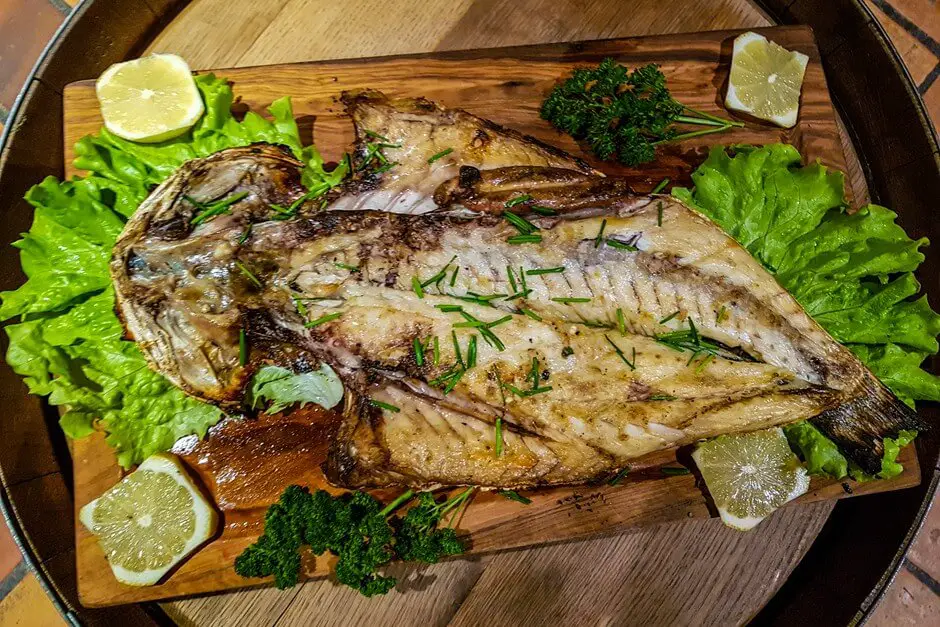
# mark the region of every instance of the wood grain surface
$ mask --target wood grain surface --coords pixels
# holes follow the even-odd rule
[[[491,549],[613,531],[641,523],[708,516],[709,510],[693,477],[637,477],[630,486],[598,488],[600,504],[588,513],[579,501],[544,495],[527,507],[480,496],[459,526],[473,532],[474,551],[484,555],[423,568],[395,565],[390,571],[400,576],[400,587],[384,598],[367,600],[328,581],[310,581],[290,591],[256,589],[162,604],[169,615],[182,624],[355,624],[379,621],[390,624],[540,624],[550,620],[565,624],[721,624],[746,620],[771,596],[806,550],[832,509],[833,497],[845,495],[840,484],[818,485],[798,504],[786,507],[751,534],[734,533],[713,519],[664,524],[591,540],[490,554]],[[413,2],[394,0],[338,3],[310,0],[277,0],[247,4],[199,0],[183,11],[156,40],[151,50],[182,53],[195,68],[235,66],[535,43],[694,30],[768,25],[766,18],[747,1],[734,0],[693,3],[512,0],[425,1],[416,15]],[[573,64],[613,54],[628,64],[660,61],[679,100],[716,112],[730,46],[728,33],[581,47],[538,48],[504,53],[500,59],[484,54],[346,62],[325,66],[225,70],[245,104],[258,111],[280,95],[294,95],[295,110],[314,128],[316,143],[328,156],[337,158],[352,137],[351,128],[332,99],[343,89],[368,86],[403,95],[422,95],[460,106],[573,151],[578,147],[537,120],[534,110],[547,87]],[[83,600],[90,603],[121,602],[219,589],[245,583],[231,572],[230,563],[253,534],[250,520],[240,530],[227,525],[221,537],[156,588],[130,591],[114,584],[96,544],[78,530],[79,583]],[[800,125],[793,132],[749,127],[721,137],[724,142],[791,141],[807,156],[861,177],[854,160],[847,164],[842,149],[847,137],[835,119],[809,31],[787,28],[771,35],[776,41],[811,55]],[[76,508],[98,494],[120,476],[100,439],[76,442]],[[642,189],[667,175],[681,181],[703,153],[702,145],[689,142],[669,151],[653,170],[623,171]],[[97,109],[88,84],[66,89],[66,146],[98,128]],[[894,484],[872,483],[858,491],[914,485],[918,478],[915,459],[910,471]],[[317,560],[310,572],[322,572],[326,560]],[[856,184],[854,196],[865,198],[864,184]]]

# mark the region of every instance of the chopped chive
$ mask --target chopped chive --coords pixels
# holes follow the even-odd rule
[[[312,328],[324,323],[329,322],[338,318],[343,314],[340,311],[335,313],[327,314],[320,317],[314,320],[308,322],[303,325],[307,328]]]
[[[659,201],[657,208],[657,226],[662,227],[663,210],[663,206],[662,201]]]
[[[595,239],[594,248],[598,248],[602,240],[603,234],[606,228],[607,220],[603,219],[598,233]]]
[[[366,136],[386,142],[391,141],[387,138],[373,131],[367,129],[363,131]]]
[[[436,283],[444,279],[446,275],[446,266],[445,269],[440,271],[431,277],[427,280],[420,283],[422,288],[427,287]]]
[[[540,243],[542,240],[542,236],[538,234],[528,234],[522,235],[511,236],[507,240],[508,243],[514,245],[529,243]]]
[[[538,387],[527,390],[522,390],[508,383],[503,383],[504,387],[515,395],[521,397],[528,397],[547,392],[554,388],[551,386]]]
[[[716,318],[716,323],[720,324],[725,318],[727,314],[727,311],[724,305],[722,305],[717,313]]]
[[[512,501],[518,502],[525,505],[531,504],[531,499],[520,495],[516,491],[510,490],[499,490],[498,494]]]
[[[518,298],[522,298],[526,297],[530,294],[532,290],[524,290],[511,295],[506,297],[506,301],[511,301]]]
[[[620,359],[632,370],[636,370],[635,363],[635,355],[636,357],[635,346],[633,349],[633,361],[628,360],[620,347],[610,339],[609,336],[605,335],[605,338],[607,341],[613,348]]]
[[[454,287],[456,280],[457,275],[459,271],[459,266],[456,266],[453,273],[451,276],[449,283],[450,287]]]
[[[241,273],[254,285],[259,288],[263,287],[261,281],[253,274],[239,261],[235,261],[234,263]]]
[[[293,299],[297,310],[299,314],[305,318],[308,312],[306,307],[301,299],[295,296]]]
[[[532,380],[532,388],[534,389],[538,387],[539,379],[538,358],[534,356],[532,358],[530,372],[529,376]]]
[[[499,325],[512,320],[512,315],[508,315],[491,322],[486,323],[486,328],[492,328]]]
[[[477,350],[477,335],[472,335],[468,343],[467,352],[467,369],[473,368],[476,364]]]
[[[369,399],[369,403],[373,406],[382,409],[396,413],[401,411],[399,407],[373,399]]]
[[[389,171],[393,167],[397,165],[397,162],[388,162],[382,166],[373,170],[373,173],[380,174],[378,173],[383,173]],[[377,153],[380,154],[382,153]]]
[[[480,333],[484,340],[494,348],[501,352],[505,350],[505,346],[499,338],[490,330],[485,326],[480,329]]]
[[[713,354],[708,354],[697,366],[695,370],[696,374],[702,372],[705,368],[715,357]]]
[[[438,366],[440,359],[440,354],[439,341],[437,336],[433,336],[433,364]]]
[[[501,215],[523,235],[528,235],[537,231],[538,229],[534,224],[510,211],[506,211]]]
[[[663,318],[659,321],[659,324],[664,324],[669,321],[673,319],[680,314],[680,310],[677,310]]]
[[[582,324],[590,328],[598,328],[611,329],[615,326],[606,322],[589,320],[578,314]]]
[[[549,207],[542,206],[538,205],[532,205],[528,208],[538,214],[545,216],[552,216],[557,215],[557,211]]]
[[[660,192],[670,183],[670,178],[666,177],[661,181],[652,189],[651,194],[655,194]]]
[[[534,312],[530,310],[525,308],[521,308],[520,310],[523,314],[532,319],[537,321],[541,321],[543,320],[539,315]]]
[[[424,362],[424,348],[422,343],[416,336],[413,341],[413,345],[415,356],[415,361],[418,366],[423,366]]]
[[[334,262],[334,265],[339,268],[347,270],[351,272],[359,272],[360,270],[359,266],[354,266],[347,264],[339,262]]]
[[[563,304],[580,303],[584,303],[589,302],[593,299],[582,297],[556,297],[549,300]]]
[[[463,307],[459,305],[447,304],[438,304],[434,306],[440,310],[440,311],[445,312],[458,312],[463,311]]]
[[[462,368],[466,369],[466,366],[462,356],[456,333],[456,331],[452,330],[452,336],[453,344],[456,355],[456,359]]]
[[[507,265],[506,267],[508,279],[510,285],[513,293],[518,292],[518,286],[511,266]]]
[[[417,276],[413,276],[411,281],[412,287],[417,296],[422,299],[424,298],[425,294],[421,283]]]
[[[459,369],[456,373],[450,380],[447,384],[443,391],[445,395],[449,394],[455,387],[465,373],[467,369]]]
[[[665,401],[678,400],[678,397],[672,395],[664,394],[656,394],[650,396],[648,400],[659,401]]]
[[[230,207],[234,204],[247,196],[249,192],[241,192],[227,198],[209,203],[202,203],[188,196],[183,197],[196,207],[202,210],[190,220],[190,225],[195,226],[219,215],[230,212]]]
[[[244,329],[240,329],[239,336],[239,363],[242,367],[246,365],[248,361],[248,347],[246,331]]]
[[[253,225],[249,224],[245,231],[242,234],[237,241],[237,243],[240,247],[242,245],[247,241],[251,234]]]
[[[606,238],[605,243],[609,246],[613,248],[630,251],[638,251],[639,249],[634,245],[629,244],[625,242],[611,238]]]
[[[616,309],[617,326],[619,331],[622,337],[626,335],[626,322],[625,317],[621,308]]]
[[[453,148],[449,148],[437,153],[428,159],[427,162],[429,165],[453,152]]]
[[[487,323],[477,320],[468,321],[456,323],[452,325],[454,329],[465,328],[485,328]]]
[[[532,196],[527,194],[523,194],[507,201],[503,204],[506,208],[510,208],[515,206],[532,200]]]
[[[686,475],[690,474],[690,470],[684,467],[660,467],[661,473],[667,476],[673,476]]]
[[[276,212],[283,215],[290,216],[292,215],[292,212],[287,208],[275,203],[269,204],[269,208],[273,209]]]
[[[503,298],[507,296],[506,294],[496,294],[484,295],[473,292],[468,291],[467,295],[488,304],[492,300]]]
[[[691,317],[688,320],[689,326],[689,330],[691,337],[693,343],[698,344],[700,343],[699,339],[699,335],[693,321]]]
[[[608,485],[613,486],[619,485],[629,472],[631,467],[627,467],[622,469],[608,481]]]
[[[494,448],[496,457],[500,457],[502,453],[503,448],[502,425],[502,416],[496,418],[495,427],[495,444]]]
[[[547,274],[562,273],[566,270],[563,266],[562,267],[558,267],[539,269],[527,270],[526,274],[530,276],[534,276]]]

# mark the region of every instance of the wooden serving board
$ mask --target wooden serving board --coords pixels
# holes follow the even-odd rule
[[[806,158],[843,171],[846,166],[836,120],[811,30],[803,27],[758,28],[777,43],[809,55],[798,125],[784,130],[745,118],[745,128],[664,147],[658,161],[636,170],[596,161],[568,137],[558,133],[538,117],[538,107],[555,82],[575,68],[611,57],[629,66],[659,63],[677,100],[698,109],[728,116],[721,106],[734,31],[727,31],[432,54],[229,69],[217,72],[232,81],[241,107],[261,112],[275,99],[290,94],[307,143],[313,141],[328,160],[339,160],[353,140],[353,129],[336,100],[343,90],[374,88],[395,96],[424,96],[451,107],[459,107],[551,143],[588,160],[606,172],[629,177],[639,191],[648,190],[664,177],[685,184],[711,144],[792,142]],[[78,588],[83,604],[93,606],[138,602],[246,587],[264,582],[240,578],[232,568],[235,557],[261,533],[265,509],[289,483],[329,488],[320,471],[334,414],[314,409],[242,422],[228,421],[214,428],[204,443],[187,438],[175,447],[223,513],[220,533],[159,585],[140,589],[116,582],[96,541],[80,524],[76,529]],[[615,533],[635,526],[716,515],[693,475],[667,476],[658,469],[662,465],[691,465],[684,451],[653,454],[634,465],[634,471],[618,486],[601,485],[546,489],[526,494],[533,502],[525,506],[492,493],[478,493],[457,526],[468,537],[472,554]],[[111,451],[100,435],[72,442],[76,511],[117,482],[123,476]],[[71,165],[73,144],[82,136],[99,131],[101,123],[92,80],[66,86],[64,103],[67,174],[78,174]],[[906,472],[892,480],[860,484],[814,479],[810,492],[796,501],[803,503],[917,486],[921,475],[912,446],[901,453]],[[322,576],[331,569],[330,558],[307,559],[305,569],[307,576]]]

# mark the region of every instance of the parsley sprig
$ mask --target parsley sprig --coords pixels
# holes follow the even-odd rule
[[[617,160],[626,165],[632,166],[654,160],[656,145],[729,130],[744,124],[690,108],[675,100],[668,90],[664,75],[654,63],[631,70],[609,58],[602,61],[598,67],[576,69],[570,78],[554,88],[541,107],[541,117],[578,140],[586,140],[594,153],[603,160]],[[680,125],[693,125],[704,127],[698,130],[684,130]]]

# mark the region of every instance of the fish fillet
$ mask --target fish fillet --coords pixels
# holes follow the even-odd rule
[[[283,221],[270,204],[287,205],[303,195],[299,163],[276,147],[262,145],[233,149],[187,164],[156,190],[131,219],[115,248],[111,267],[121,319],[152,365],[187,393],[234,411],[241,406],[249,378],[264,363],[305,371],[327,362],[343,377],[347,397],[325,470],[333,482],[345,486],[472,484],[511,487],[583,482],[616,470],[642,455],[726,433],[752,430],[811,418],[869,472],[880,468],[881,440],[922,424],[855,357],[820,328],[758,262],[706,218],[672,198],[635,196],[620,180],[601,177],[572,158],[460,112],[451,112],[421,100],[393,106],[377,95],[357,100],[360,137],[366,128],[403,154],[383,153],[396,166],[378,173],[358,155],[358,174],[322,212],[319,201],[302,204],[297,216]],[[225,213],[195,226],[196,204],[246,194]],[[502,215],[518,197],[526,200],[510,210],[525,218],[540,240],[512,243],[520,231]],[[474,126],[488,133],[492,150],[475,147]],[[245,332],[250,350],[248,364],[240,365],[239,336]],[[445,146],[455,150],[428,165],[427,161]]]

